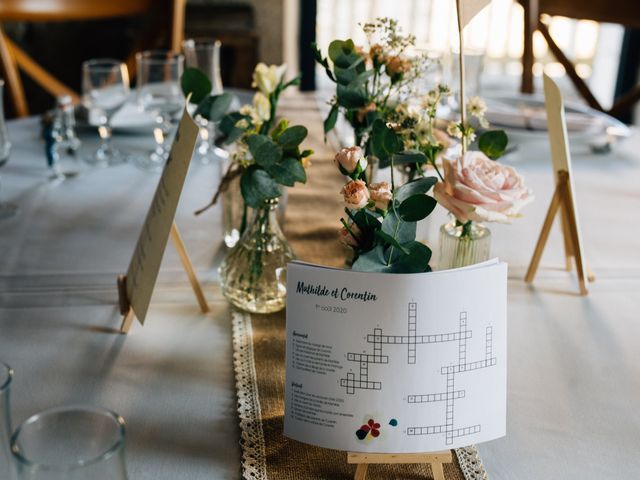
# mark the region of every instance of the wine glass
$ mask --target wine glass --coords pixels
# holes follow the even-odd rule
[[[140,108],[156,116],[156,126],[152,132],[157,146],[147,156],[136,160],[137,166],[149,170],[158,170],[162,168],[168,158],[169,152],[167,139],[176,116],[184,106],[184,98],[180,85],[180,79],[184,69],[184,57],[180,54],[169,51],[158,50],[141,52],[136,55],[138,80],[138,101]]]
[[[212,86],[211,95],[217,95],[223,93],[223,87],[220,72],[220,53],[221,43],[219,40],[210,38],[194,38],[185,40],[182,44],[187,67],[196,68],[203,72],[207,76],[211,82]],[[220,148],[215,145],[216,133],[217,124],[206,119],[198,115],[195,119],[200,127],[200,141],[196,149],[196,151],[202,164],[206,164],[216,160],[221,161],[227,158],[228,154],[224,149]]]
[[[0,78],[0,167],[6,164],[9,158],[11,148],[11,144],[9,140],[5,121],[3,103],[3,95],[4,81]],[[0,220],[12,217],[17,213],[18,207],[14,204],[0,201]]]
[[[118,164],[125,160],[124,154],[112,146],[111,141],[112,135],[111,120],[113,115],[128,99],[130,95],[129,77],[126,65],[118,60],[106,59],[95,59],[84,62],[82,66],[82,79],[83,103],[90,112],[97,112],[99,116],[99,125],[98,130],[101,140],[100,146],[92,156],[86,158],[88,163],[103,166]]]

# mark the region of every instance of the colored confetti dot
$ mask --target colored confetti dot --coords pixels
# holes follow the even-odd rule
[[[394,418],[393,418],[389,421],[389,425],[392,425],[390,426],[396,427],[398,425],[398,421]]]

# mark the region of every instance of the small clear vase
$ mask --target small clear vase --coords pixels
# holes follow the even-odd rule
[[[219,272],[223,295],[236,307],[252,313],[270,313],[280,311],[285,307],[286,295],[286,265],[295,257],[283,233],[277,220],[278,198],[265,201],[264,205],[254,211],[253,219],[244,232],[236,245],[222,263]]]
[[[438,269],[443,270],[461,267],[478,263],[490,259],[491,233],[489,229],[480,223],[472,222],[468,226],[460,225],[455,219],[443,225],[440,229],[440,239]]]

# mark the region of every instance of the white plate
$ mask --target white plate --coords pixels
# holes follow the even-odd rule
[[[547,126],[544,99],[543,95],[489,95],[484,97],[488,107],[486,117],[492,126],[504,128],[519,135],[529,133],[535,135],[542,133],[546,135]],[[585,106],[571,103],[565,103],[567,127],[570,138],[577,141],[588,141],[599,135],[607,135],[623,138],[630,135],[629,128],[623,123],[611,116]]]

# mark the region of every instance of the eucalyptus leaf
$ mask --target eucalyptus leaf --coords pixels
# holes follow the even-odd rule
[[[357,109],[365,106],[367,99],[367,94],[363,87],[351,87],[338,84],[336,90],[337,102],[342,106],[348,109]]]
[[[262,145],[270,141],[269,137],[259,134],[254,134],[246,137],[246,142],[252,155],[256,157],[259,149]]]
[[[299,146],[306,137],[308,132],[307,128],[303,126],[299,125],[295,125],[286,129],[280,136],[278,140],[279,145],[284,149],[287,150],[293,149]]]
[[[211,92],[212,86],[211,82],[203,72],[196,68],[186,68],[181,77],[181,88],[186,98],[191,93],[190,103],[198,104],[204,100],[209,94]]]
[[[395,239],[402,244],[414,240],[416,236],[416,222],[407,222],[400,219],[393,210],[387,214],[382,223],[382,231]]]
[[[370,272],[391,273],[393,269],[385,263],[384,256],[384,249],[381,245],[365,253],[362,253],[352,265],[352,270],[363,272]]]
[[[402,202],[411,196],[418,194],[425,194],[437,183],[438,179],[435,177],[422,177],[404,184],[396,189],[395,198],[397,202]]]
[[[392,155],[401,151],[403,147],[403,143],[396,133],[386,125],[382,119],[378,118],[374,122],[372,127],[370,141],[371,153],[380,159],[380,166],[384,168],[389,165],[389,161]]]
[[[398,208],[398,212],[402,220],[406,222],[416,222],[421,220],[428,216],[433,210],[437,204],[436,200],[433,198],[424,194],[417,194],[409,197],[401,203]]]
[[[393,159],[394,165],[411,164],[423,164],[427,162],[427,158],[425,154],[419,151],[413,150],[409,150],[405,151],[402,151],[393,155]]]
[[[264,170],[254,165],[248,168],[242,175],[240,181],[241,192],[246,204],[251,207],[256,208],[262,205],[266,199],[278,197],[283,193],[275,180]]]
[[[306,183],[306,179],[307,179],[305,170],[300,161],[294,158],[284,158],[283,161],[266,167],[267,172],[279,183],[290,187],[294,186],[295,182]]]
[[[403,246],[410,252],[408,254],[404,254],[399,257],[398,261],[394,263],[394,271],[398,273],[419,273],[429,271],[431,270],[429,264],[432,253],[430,249],[425,245],[417,241],[413,241]]]
[[[265,168],[273,165],[281,160],[282,156],[282,149],[276,145],[267,137],[265,137],[269,140],[260,145],[257,149],[255,153],[251,152],[257,164]]]
[[[337,104],[333,104],[329,113],[324,121],[323,127],[324,127],[325,139],[326,141],[326,134],[334,128],[336,124],[339,112],[339,108]]]
[[[210,121],[215,122],[220,121],[227,112],[233,100],[233,96],[229,93],[225,93],[218,95],[206,97],[202,102],[200,102],[193,116],[200,115]]]
[[[378,239],[388,246],[391,246],[395,248],[400,252],[407,254],[409,254],[409,250],[404,247],[394,238],[390,235],[381,230],[377,230],[375,234]]]
[[[503,130],[493,130],[482,133],[479,137],[478,142],[479,149],[488,157],[494,160],[500,157],[506,149],[508,144],[508,138],[506,134]]]

